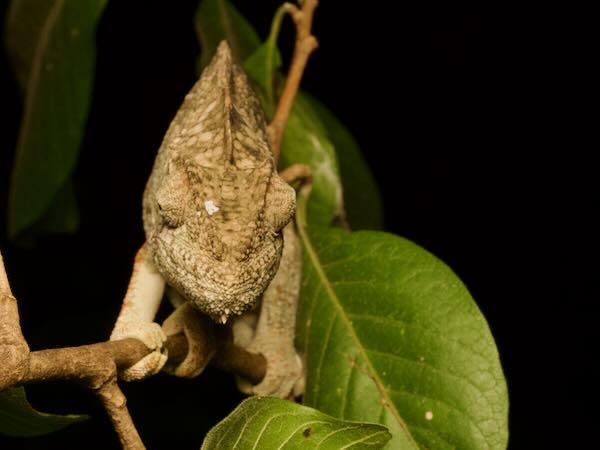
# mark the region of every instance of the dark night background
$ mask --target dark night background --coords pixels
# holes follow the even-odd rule
[[[581,149],[574,124],[582,81],[578,75],[582,39],[570,31],[585,31],[563,12],[509,10],[449,9],[396,5],[392,12],[389,2],[371,2],[358,9],[349,2],[324,0],[316,12],[315,32],[322,45],[310,60],[303,86],[331,108],[355,135],[379,183],[384,201],[386,229],[415,241],[448,263],[464,281],[487,319],[497,342],[510,393],[510,449],[545,448],[544,442],[555,443],[584,424],[567,425],[585,414],[574,406],[582,397],[583,381],[575,377],[585,364],[578,354],[590,338],[573,287],[584,277],[585,266],[575,254],[583,231],[581,211],[587,179],[576,151]],[[97,74],[84,146],[74,178],[81,210],[81,228],[75,235],[43,238],[35,248],[19,248],[5,239],[6,194],[21,110],[18,94],[2,53],[0,76],[1,135],[0,140],[0,245],[21,312],[22,329],[32,349],[98,342],[107,338],[126,287],[133,255],[143,240],[140,205],[143,188],[165,129],[195,77],[195,60],[199,50],[191,21],[197,1],[155,1],[110,2],[99,27]],[[124,387],[135,422],[149,448],[198,448],[204,431],[239,402],[231,377],[210,369],[198,380],[184,381],[162,376]],[[47,412],[89,412],[94,419],[56,434],[29,440],[0,439],[0,448],[117,448],[116,438],[101,409],[89,393],[67,384],[28,386],[31,403]],[[277,0],[235,3],[265,37]],[[285,54],[293,40],[289,21],[280,40]],[[571,266],[579,277],[570,282],[564,266]],[[4,18],[6,1],[0,7]]]

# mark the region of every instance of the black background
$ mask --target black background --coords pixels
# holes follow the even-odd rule
[[[580,111],[587,103],[583,87],[585,26],[579,24],[584,12],[466,9],[397,5],[391,2],[360,3],[323,0],[316,13],[315,30],[321,45],[310,61],[303,86],[326,104],[352,130],[377,178],[384,200],[386,229],[419,243],[450,265],[465,282],[487,319],[497,342],[510,393],[510,448],[542,448],[584,427],[585,413],[574,404],[582,399],[583,347],[592,338],[580,306],[595,299],[574,294],[589,267],[575,252],[583,247],[583,212],[594,207],[583,200],[592,188],[579,150],[593,151],[593,146],[579,141],[580,131],[587,125]],[[19,299],[23,331],[33,349],[98,342],[107,339],[127,284],[133,255],[143,240],[140,209],[142,191],[164,131],[194,79],[198,46],[191,21],[196,1],[146,1],[110,2],[99,27],[97,73],[83,151],[74,177],[81,209],[81,228],[75,235],[43,238],[34,248],[20,248],[5,239],[6,194],[21,110],[19,96],[2,53],[0,77],[2,132],[0,139],[0,243],[14,291]],[[124,386],[134,419],[150,448],[197,448],[205,431],[240,401],[229,376],[210,369],[199,379],[187,382],[163,376]],[[93,420],[49,436],[27,440],[0,439],[0,448],[117,448],[116,439],[104,414],[90,394],[67,383],[27,387],[32,404],[46,412],[90,412]],[[278,2],[235,2],[264,38]],[[279,42],[288,56],[293,38],[289,21]]]

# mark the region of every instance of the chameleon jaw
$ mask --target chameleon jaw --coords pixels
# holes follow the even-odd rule
[[[215,322],[225,324],[231,316],[238,316],[249,310],[253,309],[260,300],[264,291],[272,280],[279,266],[280,257],[283,245],[282,240],[275,240],[247,261],[235,263],[233,271],[231,261],[223,262],[223,270],[219,270],[217,266],[205,255],[195,254],[191,256],[173,252],[173,240],[163,239],[159,235],[153,240],[154,256],[154,262],[161,273],[165,274],[166,283],[172,286],[197,310],[209,316]],[[187,267],[184,261],[193,261],[197,262],[202,260],[206,262]]]

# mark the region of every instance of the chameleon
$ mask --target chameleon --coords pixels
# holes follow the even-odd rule
[[[229,45],[223,40],[215,55],[185,98],[170,125],[159,149],[143,195],[143,222],[146,240],[135,257],[133,271],[121,309],[110,338],[116,340],[131,337],[141,340],[152,352],[119,375],[126,380],[140,379],[159,372],[168,359],[164,345],[167,336],[185,331],[185,318],[197,310],[219,324],[232,324],[234,342],[252,352],[262,354],[267,361],[266,376],[257,386],[239,379],[238,385],[245,393],[283,397],[301,393],[303,376],[302,361],[294,346],[296,312],[300,286],[301,252],[293,221],[296,207],[296,193],[277,170],[268,139],[266,121],[258,99],[241,67],[235,62]],[[154,319],[165,292],[176,308],[162,328]],[[190,354],[185,361],[173,372],[181,376],[197,376],[204,367]],[[195,347],[187,333],[190,351]]]

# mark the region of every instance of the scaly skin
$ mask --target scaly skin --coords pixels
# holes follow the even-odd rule
[[[242,70],[234,62],[228,45],[223,41],[211,62],[185,99],[170,126],[159,150],[143,198],[143,221],[147,239],[144,256],[137,264],[118,320],[111,338],[137,337],[157,348],[153,353],[128,370],[132,380],[160,370],[164,362],[155,328],[151,324],[165,285],[170,286],[193,307],[220,323],[256,308],[279,268],[283,246],[283,228],[289,223],[295,211],[295,192],[277,173],[267,137],[265,120],[257,98]],[[267,374],[255,393],[285,397],[301,375],[301,366],[293,345],[299,274],[300,263],[286,262],[285,275],[278,276],[277,287],[266,293],[255,337],[249,348],[267,357]],[[141,294],[144,280],[150,280],[161,293]],[[183,320],[170,321],[169,335],[177,332]],[[187,368],[174,373],[197,374],[196,368]],[[298,248],[290,243],[295,250],[286,252],[299,260]],[[163,284],[157,283],[152,274],[160,274]],[[290,289],[284,289],[289,275],[291,279]]]

